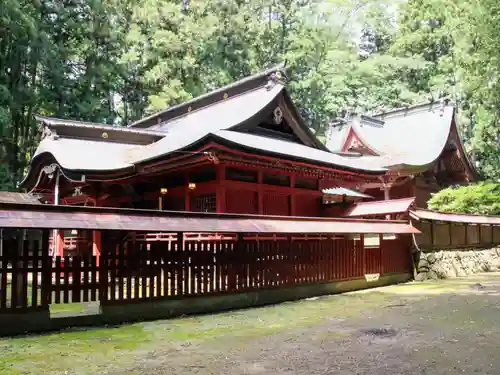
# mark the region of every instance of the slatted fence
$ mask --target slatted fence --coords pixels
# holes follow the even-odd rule
[[[99,267],[94,256],[69,256],[52,258],[48,254],[48,232],[39,243],[42,247],[31,252],[18,250],[16,243],[4,243],[8,248],[0,257],[0,312],[25,311],[62,303],[97,301],[106,304],[125,304],[139,301],[224,294],[362,278],[369,273],[408,272],[410,268],[408,244],[398,239],[381,241],[379,247],[365,249],[362,238],[354,239],[347,237],[326,235],[306,236],[262,236],[227,234],[219,235],[189,235],[172,233],[163,235],[116,235],[102,244],[107,247],[102,253]]]

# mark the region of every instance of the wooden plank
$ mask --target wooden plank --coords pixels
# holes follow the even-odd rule
[[[126,299],[125,294],[124,296],[125,290],[125,285],[124,283],[127,277],[127,274],[131,274],[129,273],[132,272],[134,266],[133,264],[127,265],[128,254],[126,254],[126,248],[124,243],[121,243],[118,250],[118,262],[117,267],[119,271],[118,274],[118,297],[117,297],[119,301],[125,301]]]
[[[109,289],[110,270],[111,262],[110,252],[112,252],[115,244],[110,241],[102,242],[107,244],[103,246],[103,250],[100,255],[99,266],[97,266],[97,261],[95,256],[92,257],[92,265],[97,272],[92,272],[92,281],[93,285],[96,281],[97,276],[98,278],[98,299],[101,304],[105,304],[108,300],[110,298]]]
[[[132,288],[132,282],[133,278],[132,274],[133,268],[132,259],[134,252],[133,247],[132,251],[128,252],[122,256],[124,256],[124,266],[127,270],[125,279],[126,281],[126,292],[124,289],[124,298],[129,301],[133,300],[134,298],[133,294],[132,293],[133,289]],[[127,248],[132,245],[129,244],[131,243],[127,244]],[[137,270],[135,270],[135,273],[137,273]]]
[[[147,256],[145,244],[139,248],[140,264],[141,271],[140,276],[140,286],[141,292],[140,299],[146,299],[148,296],[148,284],[147,269],[148,271],[147,264]]]
[[[189,295],[189,279],[190,265],[191,267],[190,260],[191,256],[190,251],[185,248],[182,253],[181,260],[181,283],[182,285],[183,295]]]
[[[102,282],[104,285],[105,281],[100,279],[99,278],[99,283],[98,285],[97,279],[98,274],[100,270],[98,266],[97,265],[97,257],[95,256],[91,256],[90,259],[90,267],[88,275],[90,277],[90,281],[92,286],[90,290],[90,300],[93,301],[97,301],[97,290],[101,284]]]
[[[51,258],[49,255],[49,248],[50,230],[42,230],[41,249],[41,306],[49,306],[52,300],[52,269]]]
[[[136,269],[134,270],[133,277],[133,286],[134,294],[132,300],[136,300],[140,299],[140,279],[139,270],[140,262],[135,265]],[[139,244],[136,242],[131,242],[133,243],[129,244],[128,253],[129,260],[132,262],[133,259],[137,259],[138,255],[140,251]],[[130,265],[130,268],[133,269],[134,265]]]
[[[89,275],[91,258],[89,256],[85,255],[84,255],[81,260],[82,265],[81,272],[81,285],[82,301],[85,302],[89,302],[89,294],[90,290]]]
[[[106,276],[107,279],[109,273],[109,286],[107,289],[106,293],[110,301],[116,301],[116,281],[117,273],[119,270],[117,263],[117,259],[119,251],[120,243],[116,243],[114,251],[110,255],[108,263],[109,271]]]
[[[175,266],[174,270],[175,274],[175,296],[183,296],[182,287],[182,268],[181,259],[180,259],[183,254],[184,246],[185,243],[183,239],[183,233],[178,233],[177,244],[176,250],[174,256],[175,262]]]
[[[8,266],[8,262],[7,253],[9,249],[3,248],[3,254],[0,254],[0,310],[7,309],[7,294],[9,290],[7,287],[7,283],[8,277],[7,278]],[[3,242],[3,246],[7,246],[7,241]]]
[[[54,276],[53,274],[55,286],[54,287],[55,296],[54,297],[54,303],[58,304],[61,303],[61,279],[62,275],[61,274],[62,270],[61,263],[61,258],[60,256],[56,256],[53,271],[54,269]]]
[[[145,252],[146,256],[146,267],[147,271],[148,289],[148,298],[154,298],[155,290],[155,272],[156,266],[155,268],[153,253],[152,255],[151,251],[147,251]]]
[[[21,257],[21,262],[20,267],[21,265],[20,273],[18,276],[21,281],[21,306],[25,308],[28,307],[28,281],[29,263],[30,259],[29,252],[29,243],[26,239],[23,243],[23,249]]]
[[[81,263],[82,259],[78,256],[72,258],[72,265],[71,269],[72,275],[72,286],[71,290],[72,290],[71,302],[77,302],[77,303],[81,302],[81,293],[82,289],[81,282]]]
[[[162,269],[163,253],[162,244],[158,242],[154,244],[154,249],[155,251],[151,254],[154,258],[155,280],[156,281],[155,288],[155,297],[163,297],[162,288],[163,274]],[[153,243],[152,245],[151,244],[153,250]]]
[[[70,281],[70,277],[72,269],[72,260],[73,259],[68,256],[64,256],[63,270],[64,278],[63,298],[63,302],[65,303],[69,303],[70,301],[70,289],[69,287],[71,283]]]

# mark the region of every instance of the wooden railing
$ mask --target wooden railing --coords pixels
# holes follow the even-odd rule
[[[411,268],[409,244],[401,239],[381,240],[377,249],[365,249],[361,240],[318,235],[314,236],[278,236],[272,237],[229,234],[200,237],[167,233],[142,236],[125,246],[106,242],[107,249],[101,253],[100,268],[92,256],[71,256],[51,258],[45,250],[34,251],[32,256],[26,251],[20,256],[15,248],[5,252],[0,258],[0,313],[41,308],[53,304],[88,301],[99,301],[103,304],[116,304],[158,299],[214,295],[320,283],[360,278],[373,273],[409,272]]]

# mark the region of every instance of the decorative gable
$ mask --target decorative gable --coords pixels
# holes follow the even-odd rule
[[[343,146],[342,149],[343,152],[357,152],[366,155],[376,156],[377,154],[369,146],[364,143],[356,132],[353,127],[351,127],[348,134]]]

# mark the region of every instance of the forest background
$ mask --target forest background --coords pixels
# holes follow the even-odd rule
[[[131,121],[285,61],[290,91],[308,125],[321,139],[330,123],[348,110],[363,112],[379,111],[444,98],[450,99],[458,108],[460,130],[469,153],[486,179],[499,181],[500,177],[500,4],[495,0],[315,0],[3,0],[0,11],[0,190],[14,190],[25,172],[40,137],[33,115],[38,114],[124,126]]]

